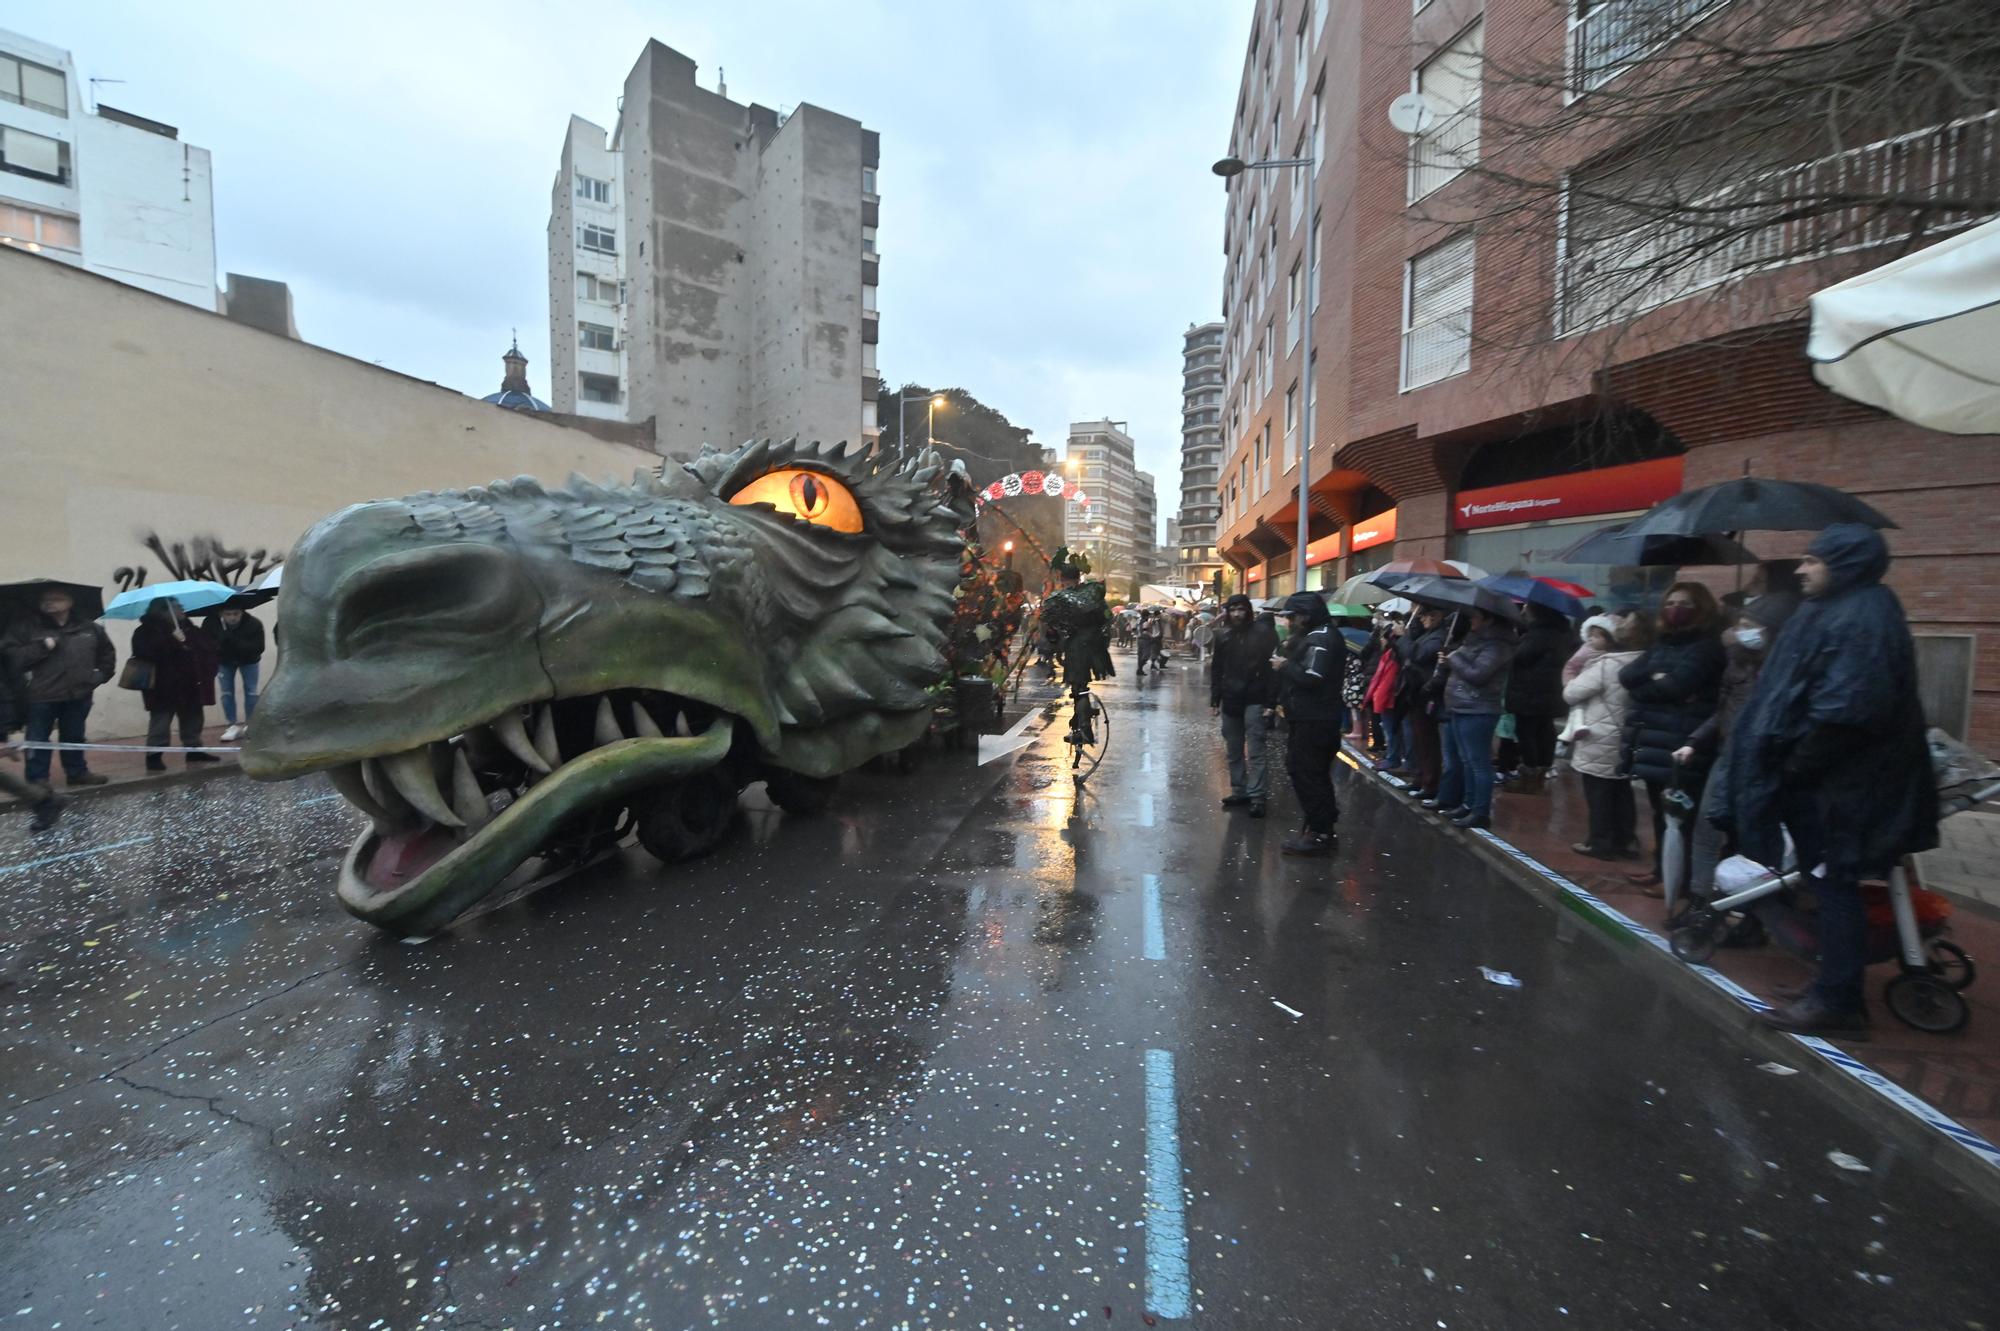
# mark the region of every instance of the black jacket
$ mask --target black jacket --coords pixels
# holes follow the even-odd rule
[[[1899,599],[1880,582],[1890,562],[1881,534],[1861,526],[1842,524],[1826,529],[1808,549],[1828,564],[1832,583],[1825,593],[1804,603],[1785,625],[1732,732],[1717,824],[1735,833],[1741,852],[1764,864],[1777,863],[1785,794],[1809,797],[1817,806],[1826,861],[1838,876],[1887,869],[1905,855],[1938,846],[1939,800],[1917,685],[1914,644]]]
[[[17,625],[4,646],[8,669],[26,678],[25,699],[34,702],[61,702],[89,698],[97,687],[111,680],[116,668],[116,652],[101,625],[73,616],[60,628],[46,616],[37,612]]]
[[[1328,621],[1301,635],[1295,635],[1285,643],[1285,663],[1278,669],[1281,702],[1288,722],[1340,722],[1344,709],[1343,691],[1348,650],[1344,639]]]
[[[1270,661],[1280,648],[1275,628],[1268,620],[1255,618],[1243,628],[1226,627],[1215,635],[1209,670],[1210,706],[1221,708],[1230,715],[1240,715],[1246,706],[1272,707],[1277,697],[1277,677]]]
[[[1505,697],[1506,709],[1518,717],[1555,717],[1567,715],[1568,709],[1563,700],[1562,668],[1579,646],[1578,637],[1565,621],[1551,622],[1537,619],[1519,637],[1511,662]]]
[[[1628,771],[1649,782],[1671,783],[1677,775],[1671,754],[1689,743],[1697,729],[1716,712],[1727,659],[1717,632],[1694,630],[1664,635],[1620,672],[1620,682],[1632,699],[1626,715],[1625,749]],[[1698,778],[1708,767],[1710,759],[1700,753],[1680,774]]]
[[[1422,709],[1429,692],[1429,687],[1436,671],[1438,658],[1446,644],[1446,626],[1443,622],[1427,631],[1416,625],[1398,641],[1400,671],[1397,688],[1398,707]]]
[[[219,612],[206,618],[201,627],[215,644],[219,664],[237,666],[260,661],[266,646],[264,626],[252,615],[244,612],[234,629],[225,627]]]

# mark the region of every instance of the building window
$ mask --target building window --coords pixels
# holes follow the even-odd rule
[[[1308,248],[1310,307],[1316,311],[1320,303],[1321,235],[1321,213],[1315,210],[1308,238]]]
[[[577,274],[577,299],[615,304],[619,301],[619,283],[611,279],[580,271]]]
[[[583,400],[596,403],[615,404],[621,402],[620,383],[615,376],[585,373],[580,375],[580,394]]]
[[[1304,213],[1304,206],[1310,192],[1307,166],[1300,165],[1291,169],[1292,193],[1290,216],[1290,227],[1294,232]],[[1303,163],[1307,155],[1307,130],[1301,129],[1293,154],[1293,160]]]
[[[80,229],[77,219],[40,212],[32,209],[0,204],[0,243],[12,243],[39,248],[44,247],[80,251]]]
[[[1302,318],[1303,273],[1301,260],[1294,263],[1288,276],[1287,301],[1288,336],[1287,351],[1295,349],[1301,336]]]
[[[614,329],[608,326],[587,322],[579,322],[579,345],[585,349],[612,352],[617,350]]]
[[[607,204],[611,201],[612,182],[578,174],[576,178],[576,197],[592,203]]]
[[[1569,0],[1570,11],[1566,61],[1569,96],[1575,97],[1596,88],[1675,39],[1729,0]]]
[[[864,284],[861,289],[862,309],[867,312],[875,312],[877,308],[877,294],[878,288],[872,284]]]
[[[600,253],[616,254],[615,229],[587,223],[581,229],[581,248]]]
[[[1408,196],[1412,203],[1435,191],[1479,160],[1480,94],[1483,57],[1483,22],[1478,21],[1414,72],[1413,90],[1424,95],[1434,118],[1429,125],[1411,138]]]
[[[1293,100],[1296,105],[1303,93],[1308,54],[1308,28],[1311,18],[1311,8],[1302,2],[1295,36],[1293,56],[1294,68]]]
[[[1469,233],[1447,241],[1407,262],[1405,316],[1402,344],[1402,388],[1407,390],[1465,372],[1469,367],[1474,280],[1474,241]]]
[[[877,227],[863,226],[861,234],[861,245],[863,256],[870,258],[878,258],[877,235]]]
[[[865,167],[862,170],[862,191],[864,195],[873,196],[877,194],[877,187],[878,183],[877,168]]]
[[[69,176],[69,146],[59,140],[9,127],[0,127],[0,169],[15,174],[67,184]]]
[[[8,55],[0,54],[0,99],[48,114],[66,118],[68,114],[65,76],[61,71]]]
[[[1295,382],[1286,390],[1285,401],[1284,471],[1290,471],[1294,465],[1297,457],[1298,425],[1298,403],[1299,385]]]

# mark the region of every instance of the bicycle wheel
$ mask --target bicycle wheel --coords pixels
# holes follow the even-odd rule
[[[1072,773],[1078,785],[1085,783],[1101,762],[1108,742],[1110,721],[1109,714],[1093,694],[1085,693],[1078,696],[1073,710],[1072,725],[1068,741],[1072,750]]]

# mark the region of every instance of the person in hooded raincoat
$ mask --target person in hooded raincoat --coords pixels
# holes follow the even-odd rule
[[[1900,601],[1882,582],[1891,558],[1880,533],[1857,524],[1836,524],[1816,536],[1799,570],[1806,599],[1785,625],[1730,738],[1723,778],[1729,785],[1713,820],[1734,835],[1740,852],[1768,866],[1780,863],[1783,831],[1791,832],[1802,867],[1826,866],[1817,884],[1820,969],[1813,986],[1787,1006],[1761,1014],[1763,1022],[1783,1031],[1865,1037],[1868,1025],[1863,986],[1867,927],[1859,883],[1892,870],[1903,856],[1938,846],[1939,804],[1919,696],[1914,645]]]

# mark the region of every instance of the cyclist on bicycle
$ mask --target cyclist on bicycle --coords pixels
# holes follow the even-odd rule
[[[1057,551],[1050,568],[1063,584],[1045,598],[1042,609],[1043,628],[1055,657],[1061,664],[1063,684],[1074,698],[1086,694],[1092,681],[1116,676],[1109,649],[1110,616],[1102,582],[1083,582],[1081,566],[1071,561],[1066,547]]]

